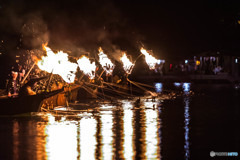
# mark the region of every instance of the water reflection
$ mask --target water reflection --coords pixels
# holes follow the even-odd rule
[[[65,117],[63,117],[58,121],[56,121],[54,116],[50,115],[48,115],[48,119],[49,121],[45,128],[46,140],[46,150],[47,156],[49,160],[64,159],[75,159],[78,157],[77,146],[78,146],[77,141],[77,133],[78,127],[74,121],[67,121]]]
[[[124,113],[123,111],[124,116],[123,118],[124,124],[124,158],[127,159],[132,159],[133,157],[133,121],[132,123],[133,118],[133,114],[132,110],[130,110],[132,107],[131,102],[124,100],[126,101],[122,101],[123,103],[123,108]]]
[[[101,121],[101,124],[102,142],[101,142],[103,146],[102,149],[102,153],[103,159],[113,159],[113,148],[112,144],[113,140],[113,130],[112,132],[113,122],[112,111],[102,111],[102,113],[100,117]]]
[[[133,110],[133,141],[134,155],[134,159],[147,159],[146,154],[146,121],[146,117],[145,110],[141,108],[142,109],[139,109]]]
[[[190,155],[189,146],[189,124],[190,120],[189,107],[189,97],[186,97],[184,100],[185,104],[184,115],[185,120],[184,121],[185,126],[184,127],[185,131],[184,136],[185,134],[185,142],[184,146],[185,152],[185,158],[188,159],[189,159]]]
[[[66,159],[84,159],[161,159],[162,144],[162,122],[160,114],[162,114],[162,109],[157,99],[156,102],[148,101],[142,97],[140,104],[136,105],[134,100],[121,100],[119,104],[115,104],[105,103],[88,112],[84,111],[73,115],[46,114],[40,115],[41,120],[32,121],[27,127],[28,132],[23,132],[27,136],[34,137],[35,141],[29,140],[26,148],[30,151],[34,151],[35,156],[31,156],[30,159],[59,159],[57,160]],[[188,94],[190,91],[191,83],[182,83],[180,85],[185,94],[184,99],[184,131],[185,141],[184,143],[185,159],[189,159],[190,154],[189,149],[189,124],[190,122],[189,107],[190,100]],[[20,159],[21,150],[18,150],[23,146],[19,137],[21,133],[19,131],[22,127],[16,120],[13,124],[14,146],[14,159]],[[159,83],[155,85],[158,92],[161,92],[163,88],[163,84]],[[34,146],[35,148],[31,148],[30,146]],[[30,144],[35,143],[34,145]]]
[[[146,151],[146,157],[149,159],[157,159],[159,151],[159,145],[158,147],[159,142],[158,131],[158,114],[155,110],[147,109],[145,115],[146,113],[146,142],[147,146]]]
[[[158,93],[162,92],[163,88],[163,84],[161,83],[155,83],[155,88],[157,93]]]
[[[184,105],[185,103],[184,110],[184,125],[185,133],[184,131],[185,141],[184,147],[185,153],[185,159],[188,160],[190,156],[190,151],[189,146],[190,148],[189,144],[190,146],[189,139],[189,126],[190,120],[189,107],[189,103],[190,99],[188,95],[190,90],[190,85],[192,84],[188,83],[184,83],[183,85],[183,89],[185,93],[184,100]]]
[[[19,141],[20,143],[19,138],[19,123],[16,121],[14,121],[13,124],[13,158],[14,160],[18,160],[19,158]]]
[[[88,118],[90,117],[85,118],[85,117],[80,120],[80,127],[77,127],[81,130],[79,130],[80,134],[80,140],[79,138],[80,144],[80,159],[94,159],[95,155],[96,148],[97,142],[95,136],[96,138],[96,128],[97,124],[96,120],[92,117]]]

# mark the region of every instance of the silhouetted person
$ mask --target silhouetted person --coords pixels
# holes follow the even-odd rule
[[[17,95],[19,90],[19,83],[18,76],[18,72],[12,71],[11,77],[9,81],[8,80],[7,89],[7,93],[9,97],[13,96],[13,97]]]

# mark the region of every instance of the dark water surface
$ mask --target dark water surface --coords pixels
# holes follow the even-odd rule
[[[239,155],[236,157],[210,157],[210,152],[239,152],[240,146],[239,112],[240,104],[240,92],[236,90],[233,86],[225,84],[221,85],[216,84],[198,85],[187,83],[179,83],[169,84],[155,83],[156,91],[160,93],[166,90],[172,90],[178,94],[180,90],[182,95],[174,99],[169,99],[169,96],[164,94],[154,102],[145,98],[141,98],[141,103],[137,105],[134,100],[120,100],[116,103],[102,103],[94,104],[95,107],[76,112],[40,113],[34,113],[30,116],[25,115],[8,117],[9,116],[0,116],[0,160],[43,160],[47,159],[52,160],[69,160],[82,159],[84,160],[97,159],[174,159],[178,160],[185,159],[215,159],[226,158],[239,159]],[[76,104],[74,109],[80,109],[82,104]]]

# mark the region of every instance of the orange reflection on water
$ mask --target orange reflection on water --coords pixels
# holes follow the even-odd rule
[[[95,159],[95,154],[97,142],[96,139],[96,131],[97,123],[95,119],[91,117],[90,118],[86,117],[88,118],[82,118],[80,121],[80,159],[86,160],[89,159]]]
[[[123,101],[124,115],[123,119],[124,123],[124,146],[123,144],[124,148],[124,158],[127,159],[133,159],[133,123],[132,125],[133,114],[132,110],[130,110],[132,107],[131,103],[127,101]]]
[[[146,119],[146,153],[146,157],[149,159],[156,159],[160,157],[159,155],[160,151],[159,147],[160,139],[158,136],[158,112],[155,110],[151,109],[147,109],[146,111],[145,109]],[[147,108],[154,107],[152,106],[157,106],[157,102],[146,102],[144,103]]]
[[[14,121],[13,124],[13,158],[14,160],[18,160],[19,158],[19,123],[16,121]]]
[[[35,123],[37,122],[33,120],[27,121],[27,122],[14,120],[13,123],[13,160],[26,159],[46,159],[45,148],[45,135],[44,131],[45,125],[42,125],[42,123]],[[27,152],[28,154],[25,153]]]
[[[134,144],[133,146],[134,150],[134,159],[147,159],[146,154],[146,120],[145,110],[143,109],[137,109],[133,110],[133,138]]]
[[[101,159],[105,160],[112,159],[159,159],[160,155],[160,143],[159,130],[160,124],[158,116],[159,112],[157,106],[157,102],[143,102],[140,107],[134,106],[132,101],[126,100],[122,100],[121,106],[115,106],[111,104],[105,104],[93,113],[82,112],[75,115],[59,115],[47,113],[41,113],[39,120],[31,120],[26,123],[22,124],[17,121],[13,122],[13,151],[15,160],[27,158],[28,159],[33,159],[64,160],[69,159],[73,160],[78,159]],[[22,147],[26,144],[24,152],[30,152],[24,155],[22,153]],[[25,138],[21,138],[23,134]]]
[[[102,141],[101,143],[103,144],[102,149],[102,159],[110,160],[113,159],[113,148],[112,144],[113,140],[113,130],[112,132],[113,122],[112,111],[102,111],[102,113],[100,117],[101,121],[101,123]]]
[[[55,117],[50,114],[48,116],[49,121],[45,129],[45,134],[47,135],[46,140],[46,145],[47,159],[52,160],[60,160],[73,159],[71,160],[77,159],[78,155],[77,148],[78,144],[77,143],[77,127],[76,122],[66,121],[64,117],[60,120],[59,121],[55,121]]]

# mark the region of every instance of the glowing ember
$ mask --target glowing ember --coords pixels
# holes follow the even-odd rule
[[[141,48],[141,53],[145,55],[145,58],[146,62],[148,65],[150,69],[155,69],[156,63],[157,65],[158,60],[151,55],[143,48]]]
[[[95,73],[96,67],[95,62],[93,62],[91,63],[89,59],[90,58],[85,57],[87,56],[82,56],[77,62],[80,69],[81,70],[82,70],[84,74],[88,75],[90,78],[91,79],[93,79],[95,77]]]
[[[99,55],[98,53],[99,57],[99,61],[101,65],[106,72],[107,74],[111,75],[113,70],[115,66],[114,65],[109,58],[108,58],[106,54],[104,54],[102,49],[100,46],[99,51]]]
[[[77,68],[77,64],[75,63],[70,62],[68,59],[68,54],[61,51],[55,54],[49,47],[43,46],[47,53],[47,56],[43,56],[41,60],[39,60],[37,64],[40,69],[46,71],[46,72],[60,75],[63,79],[65,81],[68,83],[73,83],[75,79],[75,75]]]
[[[131,74],[132,69],[134,64],[129,60],[125,52],[121,58],[120,58],[123,64],[123,67],[127,74]]]

